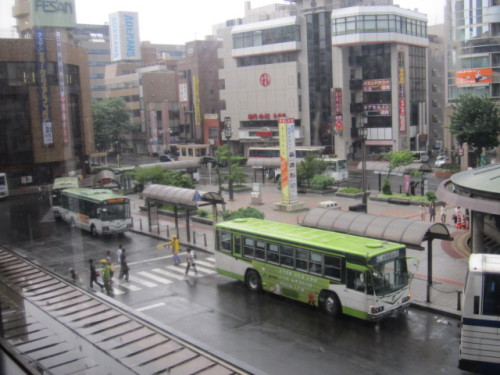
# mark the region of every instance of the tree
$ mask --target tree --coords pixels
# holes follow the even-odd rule
[[[194,182],[190,177],[179,171],[170,170],[168,171],[164,170],[162,166],[154,166],[156,167],[144,168],[137,168],[130,173],[134,178],[137,182],[137,184],[143,187],[148,183],[159,184],[178,187],[191,189],[194,188]]]
[[[327,167],[326,163],[315,155],[311,154],[307,154],[304,159],[298,164],[297,169],[297,182],[299,186],[309,186],[311,181],[315,175],[321,175]]]
[[[252,207],[242,207],[235,211],[231,211],[227,210],[224,212],[223,217],[224,221],[233,220],[239,218],[251,218],[264,219],[265,216],[264,213],[257,209]]]
[[[233,198],[233,183],[241,184],[245,182],[247,177],[240,163],[247,159],[239,157],[234,157],[232,152],[227,145],[222,145],[217,148],[214,155],[216,159],[216,163],[215,170],[217,174],[219,194],[221,194],[222,188],[222,181],[224,180],[228,182],[229,198],[231,201]],[[221,172],[220,168],[228,164],[228,172],[225,176],[221,176]]]
[[[391,172],[395,169],[399,167],[408,165],[414,162],[414,158],[409,149],[404,149],[398,152],[390,152],[382,155],[382,158],[387,161],[389,161],[389,168],[388,173],[383,182],[383,187],[382,189],[384,194],[388,195],[392,195],[392,190],[390,184],[390,178]]]
[[[495,147],[499,145],[500,125],[499,113],[494,100],[490,98],[467,94],[459,97],[457,102],[452,105],[452,114],[450,117],[450,131],[456,138],[460,145],[466,143],[474,147],[475,161],[478,165],[483,148]]]
[[[119,98],[115,98],[92,102],[92,113],[94,128],[95,143],[100,151],[106,151],[112,148],[118,152],[122,147],[125,142],[125,136],[131,132],[132,128],[130,121],[129,112],[124,101]]]

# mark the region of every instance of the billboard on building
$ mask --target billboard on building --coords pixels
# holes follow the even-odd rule
[[[118,12],[109,15],[109,27],[111,51],[111,61],[141,60],[141,54],[139,30],[138,12]]]
[[[363,83],[363,91],[365,92],[378,91],[390,91],[390,87],[391,83],[390,79],[374,79],[370,80],[364,80]]]
[[[289,205],[298,203],[298,196],[296,168],[295,136],[295,124],[293,118],[279,118],[279,132],[280,154],[281,184],[281,188],[282,204]]]
[[[53,138],[53,133],[51,115],[51,102],[49,84],[47,80],[48,72],[48,61],[47,63],[48,56],[46,42],[46,34],[44,29],[37,29],[35,32],[35,41],[36,63],[37,82],[39,98],[39,105],[41,117],[42,133],[42,137],[43,145],[50,145],[54,143]]]
[[[75,27],[76,25],[75,0],[31,0],[31,19],[32,27],[48,27],[71,28]]]
[[[379,103],[375,104],[364,104],[363,107],[364,112],[365,112],[370,116],[390,116],[391,114],[391,104],[385,103]]]
[[[478,68],[476,69],[471,69],[459,70],[455,72],[455,77],[456,85],[482,84],[489,83],[493,83],[493,73],[492,68]]]

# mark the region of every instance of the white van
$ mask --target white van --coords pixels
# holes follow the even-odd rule
[[[446,163],[446,157],[445,155],[441,155],[437,157],[435,162],[434,165],[436,168],[440,168],[442,165]]]

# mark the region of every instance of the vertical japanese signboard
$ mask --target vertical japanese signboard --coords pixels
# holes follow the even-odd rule
[[[195,121],[195,125],[197,126],[201,126],[201,110],[200,105],[201,105],[200,101],[199,84],[199,77],[197,76],[193,76],[193,81],[194,101]]]
[[[47,52],[45,31],[41,29],[37,29],[35,32],[36,67],[38,82],[39,103],[42,127],[42,135],[43,145],[49,145],[53,144],[53,134],[51,118],[49,86],[47,80]]]
[[[404,52],[400,51],[398,54],[398,91],[399,113],[399,129],[401,133],[406,132],[406,109],[405,86],[405,59]]]
[[[65,85],[65,77],[63,60],[62,55],[62,50],[61,33],[58,31],[56,31],[57,56],[58,76],[58,80],[60,95],[61,122],[63,134],[63,141],[65,144],[69,142],[68,129],[68,120],[67,105]]]
[[[282,204],[296,204],[298,196],[296,170],[295,134],[295,126],[293,118],[279,118],[280,159],[281,177],[281,186]]]

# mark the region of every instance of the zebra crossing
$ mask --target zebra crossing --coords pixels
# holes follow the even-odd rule
[[[185,265],[175,265],[171,264],[162,268],[157,267],[146,271],[142,271],[132,272],[129,276],[129,281],[114,279],[113,286],[114,295],[116,296],[132,292],[140,291],[146,288],[153,288],[162,285],[167,285],[177,281],[185,280]],[[216,273],[215,268],[215,261],[214,257],[209,257],[202,260],[196,260],[196,266],[198,273],[198,278],[211,275]]]

